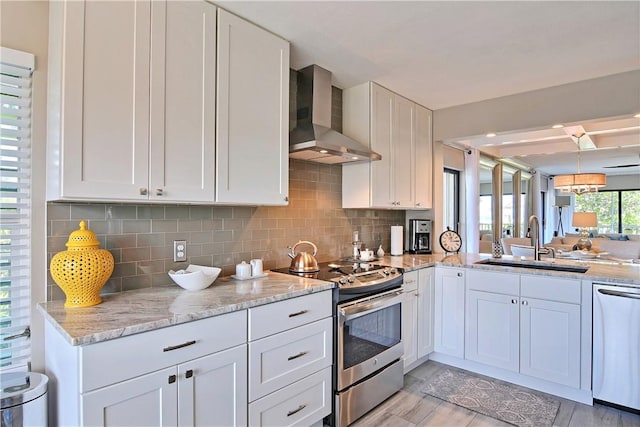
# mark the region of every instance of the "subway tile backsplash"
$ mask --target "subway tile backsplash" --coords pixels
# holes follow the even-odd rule
[[[359,230],[361,239],[367,247],[376,248],[381,244],[387,253],[390,248],[390,226],[405,224],[405,211],[341,209],[342,166],[338,165],[326,165],[290,160],[290,172],[289,207],[231,207],[179,205],[153,205],[82,203],[48,203],[47,249],[49,262],[55,253],[64,250],[70,232],[78,229],[79,220],[87,220],[89,228],[97,234],[102,248],[108,249],[113,255],[116,263],[113,275],[103,289],[103,294],[137,289],[173,285],[167,274],[168,270],[184,268],[190,263],[221,267],[224,275],[234,274],[236,263],[254,258],[263,258],[265,269],[289,266],[288,247],[300,240],[310,240],[318,246],[317,259],[322,262],[350,255],[352,231]],[[188,262],[173,263],[172,250],[174,240],[187,240]],[[48,300],[64,299],[64,294],[48,275]]]

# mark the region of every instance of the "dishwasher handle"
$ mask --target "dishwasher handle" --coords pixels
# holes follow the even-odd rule
[[[602,294],[611,296],[628,298],[639,299],[640,301],[640,294],[625,292],[616,291],[605,289],[598,289],[598,292]]]

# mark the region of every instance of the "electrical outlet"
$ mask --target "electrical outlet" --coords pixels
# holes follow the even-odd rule
[[[174,240],[173,245],[173,258],[174,262],[182,262],[187,261],[186,240]]]

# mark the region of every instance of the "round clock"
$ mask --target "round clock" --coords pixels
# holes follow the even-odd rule
[[[440,245],[445,252],[445,253],[452,252],[458,253],[462,245],[462,240],[459,234],[447,226],[447,230],[443,232],[440,236],[439,241]]]

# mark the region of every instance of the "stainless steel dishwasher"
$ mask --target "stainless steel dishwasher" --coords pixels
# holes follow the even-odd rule
[[[636,410],[640,410],[640,288],[594,284],[593,291],[593,397],[599,401],[611,403]]]

